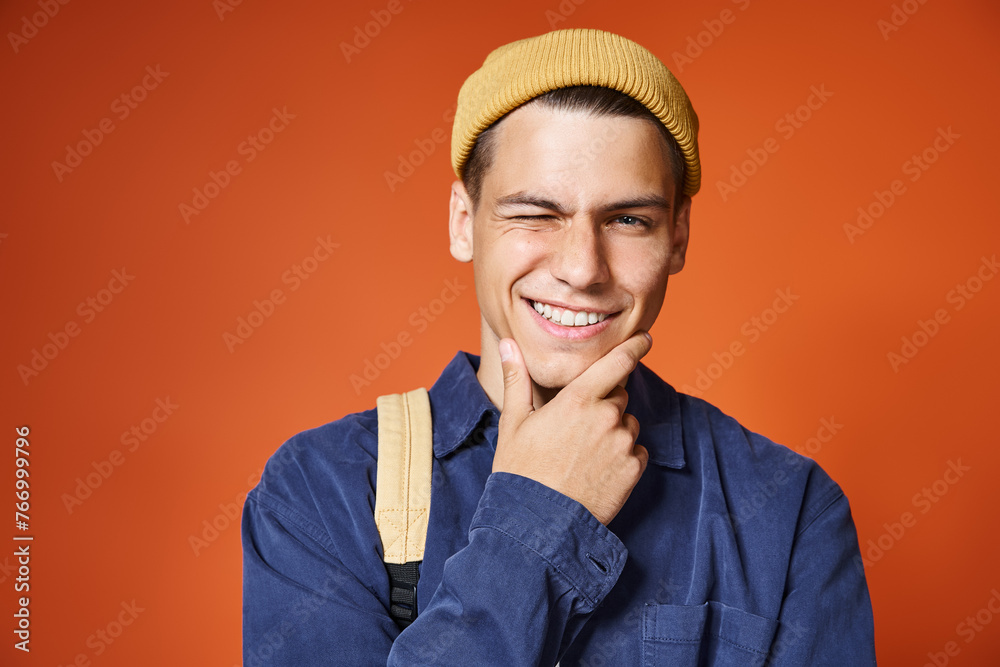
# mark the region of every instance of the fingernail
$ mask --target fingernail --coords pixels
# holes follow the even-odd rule
[[[651,336],[648,332],[643,332],[643,334],[646,338],[649,343],[653,342],[652,341]]]
[[[501,361],[506,361],[510,359],[512,355],[512,350],[511,346],[509,342],[504,340],[499,343],[499,350]]]

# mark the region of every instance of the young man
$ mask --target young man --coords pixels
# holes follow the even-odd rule
[[[481,357],[459,352],[429,391],[433,434],[432,480],[426,542],[416,594],[417,618],[401,632],[391,613],[390,581],[375,520],[378,411],[361,412],[291,438],[274,456],[244,509],[244,664],[536,665],[785,664],[874,664],[872,611],[847,498],[814,462],[747,430],[706,402],[677,392],[639,362],[653,344],[647,333],[663,304],[668,277],[684,267],[691,203],[700,181],[696,116],[683,89],[653,54],[620,36],[597,30],[562,30],[505,45],[492,53],[461,89],[453,136],[450,226],[452,255],[473,265],[482,322]]]

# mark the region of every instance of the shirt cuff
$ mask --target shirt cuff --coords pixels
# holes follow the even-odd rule
[[[582,611],[590,612],[600,604],[616,583],[627,559],[628,552],[623,543],[581,503],[537,481],[513,473],[493,472],[489,477],[470,527],[470,540],[472,531],[482,528],[489,528],[503,533],[538,555],[565,578],[583,597]]]

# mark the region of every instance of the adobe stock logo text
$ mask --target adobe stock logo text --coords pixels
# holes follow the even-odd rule
[[[736,164],[731,165],[729,179],[716,181],[716,187],[724,203],[728,199],[747,183],[749,178],[755,175],[781,147],[780,141],[772,136],[763,141],[760,146],[746,149],[747,158]],[[810,86],[810,93],[805,102],[781,117],[774,124],[774,128],[786,142],[793,137],[834,94],[826,89],[824,84]]]
[[[53,161],[51,165],[58,182],[63,182],[65,176],[81,165],[84,158],[92,154],[96,147],[102,143],[105,137],[116,129],[114,121],[108,116],[97,122],[96,128],[81,130],[82,138],[72,145],[66,144],[64,162]],[[110,110],[119,121],[123,121],[147,98],[148,94],[157,88],[170,73],[161,71],[159,64],[155,68],[147,66],[145,75],[140,82],[114,99],[110,105]]]
[[[714,360],[705,367],[697,369],[694,385],[686,384],[680,387],[682,392],[698,397],[703,396],[722,375],[734,365],[736,359],[744,354],[748,348],[741,339],[734,339],[721,353],[713,352],[712,356]],[[780,315],[786,313],[801,296],[792,293],[790,287],[775,290],[776,297],[771,306],[745,321],[740,328],[740,332],[747,340],[748,344],[756,343],[777,321]]]
[[[440,295],[411,313],[408,318],[408,322],[413,329],[412,333],[408,330],[402,330],[388,343],[382,342],[380,346],[381,352],[376,353],[373,358],[363,359],[363,367],[360,373],[352,373],[349,378],[356,395],[360,395],[361,389],[371,385],[391,363],[401,355],[404,348],[408,347],[414,342],[414,336],[423,333],[447,309],[448,305],[453,304],[467,287],[456,278],[446,280]]]
[[[914,331],[908,335],[900,336],[901,345],[898,351],[893,350],[887,353],[887,360],[894,373],[898,373],[901,367],[914,359],[920,351],[929,344],[931,340],[939,334],[943,326],[951,322],[951,313],[945,308],[939,306],[928,319],[918,319]],[[995,254],[990,258],[983,256],[975,272],[964,281],[956,284],[945,295],[945,301],[953,306],[954,313],[962,310],[1000,271],[1000,265]]]
[[[20,48],[37,35],[39,30],[47,25],[50,19],[55,17],[60,12],[60,5],[66,5],[71,0],[38,0],[37,5],[43,10],[34,12],[30,17],[22,16],[20,29],[17,33],[13,32],[8,32],[7,36],[15,54],[19,53]]]
[[[70,340],[80,334],[82,329],[76,320],[71,319],[54,332],[48,332],[48,341],[42,344],[40,348],[36,347],[31,350],[29,364],[18,364],[17,370],[22,382],[27,386],[30,380],[36,377],[50,365],[69,344]],[[90,324],[134,279],[124,266],[120,269],[113,270],[106,288],[100,289],[94,296],[89,296],[78,304],[76,312],[83,320],[83,324]]]
[[[234,352],[237,346],[244,343],[271,317],[275,314],[277,306],[282,305],[286,302],[286,293],[280,288],[275,288],[262,300],[256,298],[253,302],[253,308],[244,316],[237,317],[234,332],[225,331],[222,335],[222,339],[230,353]],[[333,243],[328,234],[325,238],[317,237],[315,245],[310,254],[305,256],[301,261],[294,263],[281,274],[281,283],[289,287],[289,292],[294,292],[300,289],[304,282],[314,275],[321,265],[329,259],[335,249],[339,248],[339,244]]]

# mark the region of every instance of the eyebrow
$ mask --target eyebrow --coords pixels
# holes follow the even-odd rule
[[[496,208],[511,206],[530,206],[554,211],[564,215],[566,211],[557,203],[540,195],[522,191],[498,198],[495,203]],[[642,208],[655,208],[670,212],[671,208],[670,202],[660,195],[647,194],[611,203],[599,208],[599,212],[607,213],[620,210]]]

